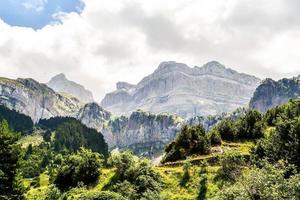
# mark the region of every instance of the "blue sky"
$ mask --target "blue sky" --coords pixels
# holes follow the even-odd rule
[[[0,18],[9,25],[16,26],[30,27],[34,29],[39,29],[49,24],[58,21],[52,16],[56,13],[61,12],[76,12],[78,13],[82,11],[84,4],[79,0],[0,0]]]

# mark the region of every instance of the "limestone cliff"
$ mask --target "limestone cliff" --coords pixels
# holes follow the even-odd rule
[[[77,98],[73,97],[66,97],[62,95],[57,93],[50,88],[46,85],[38,82],[32,79],[18,79],[16,80],[4,78],[0,78],[0,104],[4,105],[9,108],[18,111],[31,117],[34,122],[36,122],[42,118],[48,118],[56,116],[76,116],[76,114],[79,110],[81,108],[82,104]]]
[[[271,79],[265,79],[257,88],[250,102],[249,107],[257,109],[263,112],[267,111],[269,108],[285,103],[290,99],[300,98],[300,76],[289,79],[285,78],[278,81],[275,81]]]
[[[178,114],[182,117],[205,116],[219,114],[223,112],[230,112],[239,107],[247,106],[252,95],[261,80],[256,77],[241,73],[225,67],[219,63],[214,61],[206,64],[201,67],[197,67],[192,68],[182,63],[172,62],[162,62],[156,70],[150,75],[142,79],[137,85],[127,84],[128,83],[117,84],[117,90],[106,95],[101,104],[105,109],[117,115],[130,115],[130,113],[138,109],[155,113],[166,112]]]

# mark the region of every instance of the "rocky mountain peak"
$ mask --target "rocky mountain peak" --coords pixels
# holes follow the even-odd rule
[[[84,88],[85,87],[75,82],[68,80],[65,74],[61,73],[53,77],[47,84],[47,85],[55,91],[57,92],[68,93],[72,95],[77,98],[83,102],[87,103],[92,102],[94,101],[92,93]]]
[[[117,82],[116,86],[117,90],[128,90],[134,88],[136,85],[125,82]]]
[[[105,110],[98,104],[94,102],[93,103],[89,103],[85,105],[84,106],[80,111],[78,117],[78,118],[82,120],[82,117],[87,116],[94,118],[100,118],[104,120],[106,120],[110,119],[111,115],[111,113]]]
[[[4,79],[2,78],[0,82],[0,104],[29,116],[30,116],[35,123],[41,119],[48,118],[56,116],[74,116],[79,110],[82,105],[76,98],[71,98],[65,97],[57,93],[46,85],[38,82],[32,79],[24,79],[20,78],[16,80],[10,79]]]
[[[53,93],[54,93],[54,92],[51,88],[47,87],[47,85],[40,83],[35,80],[31,78],[24,79],[22,78],[18,78],[16,81],[22,84],[27,88],[29,88],[34,91],[45,91],[43,92],[47,91]]]
[[[211,61],[205,64],[201,67],[202,69],[203,70],[209,72],[221,71],[225,71],[226,69],[226,67],[218,62],[216,61]]]
[[[184,71],[192,69],[185,64],[183,63],[178,63],[174,61],[164,61],[166,62],[161,62],[158,67],[155,71],[154,73],[164,73],[174,71]]]
[[[81,109],[80,110],[77,116],[77,120],[78,119],[89,127],[96,129],[100,131],[102,130],[104,125],[106,121],[110,119],[111,115],[111,113],[105,110],[99,105],[96,103],[88,103]]]
[[[290,99],[300,98],[300,83],[299,78],[295,77],[293,78],[289,78],[291,79],[286,78],[276,81],[269,78],[263,80],[261,84],[257,87],[252,98],[250,102],[249,107],[257,109],[263,112],[267,111],[268,109],[281,104],[285,103]]]
[[[67,80],[66,75],[63,73],[61,73],[57,75],[52,78],[52,80]]]

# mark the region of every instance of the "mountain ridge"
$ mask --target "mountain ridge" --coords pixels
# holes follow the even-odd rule
[[[274,80],[270,78],[264,79],[260,85],[259,85],[255,91],[253,96],[250,101],[249,106],[251,108],[257,109],[263,112],[267,111],[268,109],[287,102],[290,99],[300,98],[300,76],[287,79],[289,78],[284,78],[277,81]]]
[[[161,62],[153,73],[145,77],[135,86],[132,83],[130,88],[123,88],[121,89],[117,86],[116,90],[107,94],[101,102],[101,106],[117,115],[128,115],[135,110],[140,109],[154,113],[165,112],[169,112],[178,114],[183,117],[188,117],[200,115],[218,114],[222,112],[232,111],[238,107],[247,105],[256,87],[259,83],[260,79],[253,76],[238,72],[229,68],[215,61],[209,62],[200,67],[196,66],[192,68],[183,63],[178,63],[174,61]]]
[[[78,99],[73,97],[69,98],[57,93],[52,89],[47,86],[46,84],[40,83],[31,78],[27,79],[20,78],[16,79],[0,78],[0,104],[5,106],[9,108],[30,116],[35,123],[39,121],[39,119],[52,117],[57,116],[74,116],[74,113],[77,113],[82,105],[82,104]]]

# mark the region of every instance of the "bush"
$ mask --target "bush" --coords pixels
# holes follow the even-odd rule
[[[140,160],[133,156],[134,155],[130,152],[127,151],[119,154],[113,154],[109,159],[109,163],[115,167],[116,167],[116,172],[115,176],[110,184],[110,188],[114,191],[129,199],[160,199],[159,194],[162,184],[161,178],[159,174],[154,170],[152,166],[148,160]]]
[[[300,177],[298,173],[297,175],[285,176],[292,171],[292,167],[283,162],[280,162],[274,165],[267,163],[261,168],[255,167],[252,168],[246,173],[238,179],[236,183],[223,189],[216,195],[215,199],[225,199],[223,200],[232,199],[243,199],[247,200],[256,199],[299,199],[300,183]]]
[[[237,132],[234,121],[226,119],[222,121],[214,128],[214,131],[218,132],[221,137],[222,141],[223,140],[233,141],[237,139]]]
[[[190,177],[190,172],[191,164],[189,160],[186,160],[183,165],[183,175],[181,179],[180,184],[181,186],[185,186],[188,181],[189,181]]]
[[[58,188],[57,189],[54,185],[50,185],[45,192],[45,200],[56,200],[60,198],[61,197],[61,193]]]
[[[214,129],[209,132],[209,136],[211,144],[211,145],[215,146],[213,145],[221,145],[222,141],[221,136],[219,132],[216,130]]]
[[[242,171],[242,168],[245,163],[244,159],[243,159],[242,155],[239,154],[235,152],[230,152],[228,153],[223,154],[225,155],[220,156],[220,162],[221,168],[218,173],[222,178],[230,180],[234,180],[241,175]]]
[[[81,195],[79,199],[92,200],[126,200],[126,199],[117,193],[109,191],[102,191],[98,192],[92,192],[85,194]]]

